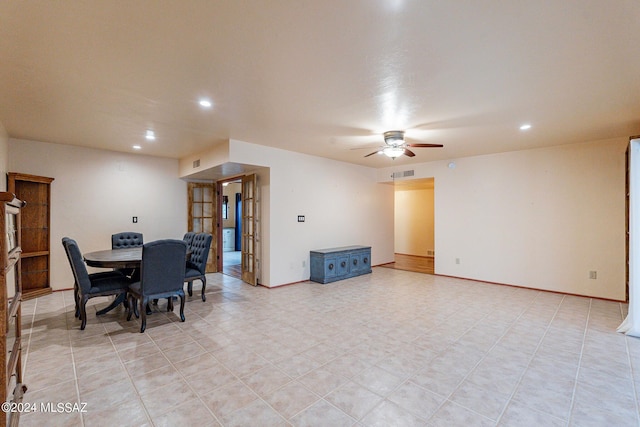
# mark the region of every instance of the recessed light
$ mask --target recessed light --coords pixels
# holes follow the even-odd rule
[[[132,148],[136,150],[140,150],[142,147],[139,145],[134,145]]]
[[[524,124],[520,126],[520,130],[525,131],[525,130],[529,130],[531,128],[531,124]]]
[[[152,141],[156,139],[156,137],[154,131],[150,130],[147,130],[145,136],[146,139],[150,141]]]
[[[204,108],[211,108],[212,106],[212,102],[209,100],[204,98],[199,100],[199,105]]]

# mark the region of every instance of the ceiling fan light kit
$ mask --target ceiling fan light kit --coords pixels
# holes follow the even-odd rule
[[[378,150],[365,156],[368,157],[374,154],[383,154],[392,159],[405,155],[409,157],[413,157],[416,155],[408,147],[416,147],[420,148],[431,147],[444,147],[440,144],[425,144],[421,143],[411,144],[404,141],[404,131],[395,130],[393,131],[387,131],[383,134],[385,145]]]
[[[382,151],[383,154],[391,158],[396,158],[404,154],[405,149],[403,147],[397,146],[388,146],[390,147],[385,147]]]
[[[404,131],[386,131],[383,135],[386,144],[394,146],[402,145],[404,142]]]

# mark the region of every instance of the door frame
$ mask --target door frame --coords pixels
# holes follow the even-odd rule
[[[222,217],[223,193],[223,187],[224,183],[228,183],[241,181],[244,175],[236,175],[238,176],[229,177],[216,181],[217,203],[217,219],[216,224],[218,232],[216,243],[218,250],[217,267],[218,271],[222,273],[224,271],[223,264],[224,251],[223,250],[223,239],[222,232],[224,221]],[[233,201],[229,200],[229,204]]]
[[[223,246],[222,230],[223,226],[222,209],[223,199],[223,184],[227,182],[236,182],[240,181],[242,184],[241,189],[242,199],[244,198],[248,179],[252,179],[252,200],[251,207],[253,211],[251,217],[254,222],[252,227],[248,227],[252,231],[251,236],[254,240],[251,246],[253,251],[250,256],[246,256],[244,251],[246,238],[244,228],[244,224],[242,225],[243,233],[241,237],[241,246],[240,250],[242,254],[241,258],[242,272],[241,280],[254,286],[258,284],[259,273],[257,266],[257,262],[259,255],[257,249],[259,243],[257,221],[258,214],[257,209],[258,196],[257,173],[250,173],[224,178],[215,182],[216,188],[217,219],[216,224],[218,233],[217,234],[216,245],[218,249],[217,254],[217,268],[219,272],[224,272],[223,259],[224,255]],[[245,201],[243,199],[242,206],[243,212],[239,213],[244,223],[245,217]],[[249,259],[253,262],[249,271],[245,271],[245,262]]]

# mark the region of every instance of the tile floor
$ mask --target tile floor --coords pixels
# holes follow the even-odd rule
[[[185,324],[174,313],[158,312],[150,316],[146,332],[140,335],[137,321],[127,322],[121,309],[97,319],[94,309],[106,306],[107,298],[93,299],[86,331],[81,331],[73,313],[72,292],[59,292],[23,304],[25,381],[29,388],[24,402],[86,402],[86,413],[24,413],[20,421],[23,426],[326,426],[639,426],[640,341],[614,332],[628,309],[625,304],[375,267],[372,274],[325,285],[309,282],[275,289],[255,288],[222,274],[210,274],[205,304],[196,293],[187,303]]]

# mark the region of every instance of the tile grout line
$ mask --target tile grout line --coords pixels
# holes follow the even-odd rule
[[[177,369],[173,362],[166,356],[163,349],[158,345],[156,341],[152,336],[148,335],[149,339],[157,346],[159,350],[162,355],[167,361],[172,368],[177,372],[187,385],[192,392],[198,397],[198,399],[220,425],[223,425],[222,420],[219,419],[202,399],[201,394],[196,391],[189,382],[181,371]],[[145,405],[140,396],[138,390],[133,383],[130,374],[129,377],[135,390],[144,406],[149,418],[152,425],[156,425],[147,410]],[[170,410],[161,415],[166,414],[175,408],[185,403],[183,402],[170,408]],[[180,334],[188,334],[188,332],[184,330],[177,324],[175,325],[181,330]],[[168,318],[168,316],[163,312],[156,312],[158,313]],[[172,325],[177,323],[169,319]],[[196,343],[195,339],[189,335]],[[210,352],[205,349],[206,352],[210,354]],[[163,368],[158,368],[155,370],[162,369]],[[210,355],[215,358],[213,354]],[[188,358],[183,360],[189,360]],[[156,371],[153,370],[149,372]]]
[[[573,411],[575,404],[575,398],[577,390],[578,384],[578,380],[580,373],[584,352],[589,324],[593,302],[593,298],[589,298],[589,308],[587,313],[587,317],[583,334],[582,343],[576,374],[575,382],[573,390],[571,399],[571,403],[569,411],[569,416],[567,420],[567,425],[571,425],[571,423],[573,416]]]
[[[22,377],[23,383],[26,376],[27,368],[27,364],[30,352],[31,341],[33,333],[33,329],[36,315],[38,299],[36,298],[34,303],[34,307],[33,312],[31,316],[29,337],[27,343],[27,349],[25,357],[22,361],[23,369],[22,373]],[[18,320],[22,323],[22,318]],[[22,332],[22,325],[21,330]]]
[[[65,315],[65,323],[67,331],[67,337],[69,341],[69,345],[74,381],[76,392],[76,397],[79,404],[80,402],[80,394],[79,390],[78,377],[76,367],[76,363],[74,353],[73,342],[71,338],[71,331],[73,330],[69,323],[65,294],[65,292],[62,292],[63,308]],[[85,416],[82,412],[80,415],[81,423],[83,427],[85,426]],[[74,301],[74,315],[75,313],[75,299]]]
[[[451,397],[460,386],[486,357],[487,354],[496,346],[498,341],[505,336],[511,327],[522,315],[522,312],[511,324],[505,331],[487,351],[480,359],[456,385],[453,391],[451,391],[448,395],[444,396],[431,390],[424,389],[444,398],[444,400],[437,406],[433,412],[425,421],[431,420],[436,413],[448,402],[450,402],[459,406],[484,418],[489,419],[488,417],[478,413],[472,409],[459,404],[450,399]],[[435,355],[434,358],[439,356],[454,344],[481,321],[488,317],[492,313],[488,312],[479,319],[454,341],[449,345]],[[453,313],[445,319],[441,324],[445,323],[457,314]],[[407,381],[411,381],[411,375]],[[416,384],[419,387],[423,389],[420,385]],[[430,329],[430,330],[435,328],[436,326]],[[394,391],[398,389],[399,385]]]
[[[576,393],[579,386],[577,379],[585,377],[587,368],[587,360],[590,356],[591,343],[598,348],[602,347],[594,340],[592,333],[599,333],[601,324],[600,317],[600,307],[595,299],[583,298],[578,307],[569,295],[556,299],[547,299],[538,293],[534,296],[529,295],[525,298],[500,299],[501,303],[510,304],[517,303],[515,307],[520,306],[518,310],[508,310],[500,313],[495,319],[494,326],[487,324],[487,314],[483,314],[484,307],[469,307],[469,311],[465,311],[464,319],[457,319],[464,322],[463,328],[455,327],[450,330],[452,336],[458,336],[457,340],[446,344],[445,350],[441,350],[437,353],[430,353],[418,358],[420,362],[415,365],[425,367],[423,363],[428,364],[432,357],[446,353],[446,348],[461,356],[461,360],[465,366],[469,366],[469,370],[461,381],[454,388],[445,400],[428,419],[435,419],[434,414],[447,402],[453,406],[447,408],[454,412],[459,411],[470,411],[468,415],[476,414],[477,417],[497,425],[510,419],[512,412],[507,410],[513,402],[517,389],[525,385],[527,369],[545,367],[544,372],[549,371],[549,375],[553,378],[553,359],[563,354],[562,349],[566,349],[566,345],[559,346],[555,345],[557,337],[561,340],[556,343],[561,344],[567,339],[571,338],[572,365],[575,370],[574,384],[567,383],[563,395],[564,404],[557,407],[564,413],[568,410],[569,414],[563,418],[546,414],[552,419],[566,426],[569,421],[575,421],[584,413],[575,409],[583,407],[576,404],[582,402],[582,392]],[[270,299],[265,297],[266,294],[250,294],[248,301],[238,303],[234,298],[228,299],[222,298],[216,306],[224,305],[224,309],[216,309],[215,313],[208,315],[209,311],[198,311],[191,314],[191,318],[204,322],[194,331],[190,329],[190,325],[182,324],[177,321],[172,322],[176,327],[175,332],[190,335],[189,342],[200,343],[199,336],[203,341],[201,347],[205,350],[202,354],[212,355],[213,360],[217,360],[217,355],[221,355],[227,361],[227,356],[223,353],[219,353],[217,349],[225,349],[228,344],[244,347],[246,351],[254,352],[268,362],[268,366],[264,367],[280,365],[279,361],[292,357],[293,353],[303,355],[311,360],[317,360],[304,354],[310,343],[315,345],[325,342],[330,345],[335,343],[335,338],[339,338],[343,335],[319,336],[320,341],[308,341],[302,333],[312,333],[317,328],[296,328],[295,322],[303,316],[294,310],[288,310],[275,316],[276,309],[285,308],[292,304],[306,314],[306,310],[312,310],[308,312],[314,319],[321,320],[327,316],[333,317],[333,313],[338,313],[346,304],[342,302],[333,302],[328,297],[327,292],[319,292],[315,289],[303,289],[299,292],[284,292],[284,299],[293,299],[288,303],[284,303],[282,297],[275,298],[273,306],[269,305]],[[517,344],[521,341],[528,350],[524,353],[517,356],[517,364],[513,366],[515,375],[510,376],[508,384],[507,394],[511,388],[510,394],[504,395],[508,398],[504,404],[499,416],[493,420],[483,415],[449,399],[459,389],[464,381],[468,381],[480,364],[489,358],[492,352],[498,356],[508,356],[508,353],[503,353],[502,348],[507,349],[507,347],[501,347],[500,342],[510,331],[514,331],[515,327],[521,332],[514,335],[515,341],[510,339],[507,345],[517,350],[522,350]],[[406,344],[414,342],[418,336],[424,334],[426,330],[432,330],[439,327],[430,322],[425,322],[424,326],[418,329],[408,328],[402,336],[402,340],[393,341],[386,338],[392,336],[391,327],[385,325],[386,321],[393,322],[394,317],[390,314],[396,308],[401,307],[407,300],[405,296],[401,293],[394,294],[390,305],[376,309],[378,303],[384,300],[381,296],[381,292],[377,291],[372,296],[371,306],[380,317],[381,327],[378,334],[367,332],[367,326],[373,332],[378,331],[374,328],[372,329],[360,318],[367,318],[362,316],[368,309],[361,309],[353,315],[343,315],[339,318],[343,320],[349,325],[354,325],[363,332],[362,339],[364,345],[338,346],[343,354],[355,353],[363,350],[367,355],[367,365],[370,361],[374,367],[380,360],[379,353],[373,351],[375,346],[386,349],[390,345],[398,345],[402,342]],[[268,412],[273,411],[273,417],[277,416],[279,420],[283,420],[288,427],[296,422],[289,420],[306,412],[312,406],[321,403],[328,409],[339,411],[344,415],[345,411],[334,405],[319,393],[312,391],[313,394],[319,396],[319,399],[287,418],[281,412],[275,410],[265,399],[270,398],[270,393],[258,394],[258,388],[254,389],[248,386],[251,380],[250,376],[259,370],[254,369],[247,373],[247,364],[239,364],[231,359],[231,365],[236,367],[229,379],[248,387],[252,395],[257,395],[257,399],[251,404],[227,413],[224,417],[225,421],[238,420],[238,416],[244,416],[249,413],[250,408]],[[263,347],[250,345],[255,340],[261,339],[254,334],[254,330],[249,330],[245,333],[240,332],[247,326],[270,316],[278,322],[278,327],[282,329],[284,335],[267,335],[274,343],[289,332],[294,333],[296,338],[300,338],[300,349],[290,354],[288,350],[281,354],[289,354],[281,358],[280,352],[273,352],[270,344],[264,347],[264,353],[259,350]],[[448,305],[432,313],[425,310],[427,304],[415,306],[412,310],[405,313],[396,320],[400,322],[396,326],[403,332],[410,323],[423,318],[427,315],[434,314],[440,325],[447,322],[441,319],[451,319],[452,313],[450,308],[456,304]],[[24,364],[33,364],[36,359],[40,360],[41,351],[40,338],[46,336],[44,332],[40,331],[29,336],[26,343],[27,347],[24,359]],[[37,320],[40,329],[42,312],[45,316],[50,312],[57,313],[55,305],[48,305],[49,300],[44,299],[36,305],[31,305],[33,311],[27,315],[26,321],[31,322],[32,328]],[[216,326],[217,319],[223,319],[227,327],[219,330],[227,337],[223,340],[217,340],[204,348],[205,335],[199,335],[198,331],[207,331],[208,325]],[[84,365],[84,357],[79,362],[76,358],[80,355],[80,350],[84,350],[77,339],[71,341],[72,347],[71,359],[74,371],[76,395],[80,392],[76,369],[80,369],[75,364],[80,364],[81,369]],[[359,417],[360,420],[368,417],[375,408],[381,408],[381,404],[385,402],[390,403],[389,396],[397,392],[399,386],[389,388],[390,391],[380,392],[371,391],[379,395],[379,399],[363,416]],[[182,356],[175,353],[173,345],[171,349],[159,350],[164,354],[159,361],[163,360],[174,369],[178,365],[182,366],[182,361],[177,359]],[[120,341],[116,331],[119,325],[115,322],[110,323],[114,318],[108,318],[101,321],[104,330],[110,330],[115,334],[109,336],[109,341],[114,348],[116,339],[121,344],[126,341]],[[216,393],[203,393],[202,395],[195,391],[196,383],[192,384],[186,383],[199,399],[188,399],[177,405],[171,407],[171,411],[188,401],[192,400],[194,405],[204,404],[203,398]],[[626,359],[634,360],[636,348],[631,340],[627,339],[625,343],[627,356],[620,354],[622,362]],[[77,328],[68,329],[70,324],[74,325],[73,319],[69,317],[70,313],[66,313],[64,322],[67,326],[67,337],[84,338],[80,335],[76,335]],[[516,405],[525,414],[530,413],[534,417],[535,413],[544,414],[544,410],[536,409],[535,405],[531,407]],[[320,298],[319,303],[331,302],[328,308],[320,310],[311,306],[309,299],[313,300],[315,298]],[[221,423],[222,417],[217,415],[205,404],[206,410],[202,407],[202,416],[208,418],[210,413],[212,418]],[[621,315],[615,311],[623,311],[625,307],[621,304],[609,306],[607,313],[612,313],[614,319]],[[164,337],[159,334],[152,334],[154,337],[146,337],[148,342],[159,348],[158,344]],[[343,297],[350,304],[354,302],[353,292],[346,292],[342,289],[335,288],[341,291],[339,297]],[[639,420],[640,414],[638,408],[640,402],[636,401],[635,405],[625,404],[624,409],[631,408],[637,413],[631,419]],[[353,375],[348,376],[340,375],[345,380],[352,381],[369,390],[365,382],[361,383],[355,380],[359,374]],[[400,383],[407,383],[418,370],[411,370],[412,374],[405,374],[399,375]],[[634,382],[630,391],[637,400],[640,389],[640,382]],[[278,389],[294,382],[299,382],[304,375],[292,377],[288,375],[287,384],[278,386]],[[568,321],[571,321],[569,326],[572,333],[568,335],[558,333]],[[478,333],[475,338],[468,332],[484,321],[484,328],[478,328]],[[538,356],[548,358],[543,367],[534,362]],[[174,379],[181,378],[186,381],[186,376],[191,370],[186,370],[183,372],[178,371],[179,376]],[[247,316],[243,311],[245,307],[249,308],[254,307],[256,312]],[[465,348],[473,351],[474,357],[470,359],[465,356],[464,352]],[[327,364],[326,355],[322,358],[320,366],[313,368],[317,369]],[[402,370],[392,369],[394,365],[389,365],[390,372],[394,375]],[[491,294],[487,294],[485,302],[494,302],[497,300],[491,298]],[[116,350],[120,366],[124,365],[124,360],[120,357],[120,353]],[[633,373],[639,370],[628,364],[633,380]],[[528,326],[534,327],[535,333],[527,332]],[[537,336],[541,337],[536,342],[528,336]],[[237,289],[233,288],[226,289],[236,295]],[[240,322],[239,326],[231,327],[236,320]],[[350,420],[354,420],[355,416],[346,413]],[[154,423],[149,413],[143,405],[149,419]],[[158,408],[164,413],[168,413],[163,406]],[[163,419],[165,415],[159,415],[157,423]],[[398,408],[408,413],[414,413],[411,411],[406,411],[403,406]],[[288,366],[295,367],[290,364],[283,364],[283,370]],[[478,362],[474,364],[472,360],[479,356]],[[328,322],[326,326],[334,326],[334,322]],[[572,379],[569,369],[569,375],[565,382]],[[462,338],[465,334],[469,334],[466,341]],[[65,299],[68,303],[69,295],[65,293]],[[590,345],[586,346],[586,339],[590,339]],[[434,342],[432,348],[441,346]],[[438,395],[429,389],[424,389],[430,393]],[[163,317],[170,316],[170,313],[163,313]],[[462,347],[456,347],[456,343],[465,345]],[[220,317],[221,313],[226,313],[229,315]],[[473,322],[473,326],[468,326],[468,322]],[[577,401],[576,396],[581,398],[581,402]],[[334,355],[331,360],[341,356]],[[34,371],[32,365],[28,372]],[[582,342],[577,341],[581,335]],[[128,375],[130,383],[133,378]],[[463,329],[462,334],[456,331]],[[305,389],[312,390],[303,384]],[[179,335],[171,335],[177,339]],[[501,328],[507,328],[500,333]],[[220,390],[222,385],[214,390]],[[355,425],[360,425],[356,419]],[[501,350],[496,353],[495,348]],[[477,407],[470,402],[470,406]],[[85,425],[83,417],[81,423]],[[580,316],[571,316],[572,313]],[[387,370],[382,368],[381,373]],[[292,349],[299,348],[295,345]],[[124,352],[121,357],[126,357]],[[291,372],[299,372],[299,369]],[[571,399],[568,403],[565,399]],[[405,286],[404,282],[399,285]],[[202,385],[206,387],[207,382]],[[422,415],[418,418],[424,419]],[[180,340],[185,341],[186,337]],[[556,305],[555,310],[552,305]],[[56,328],[61,325],[56,324]],[[190,364],[185,364],[186,368]],[[289,329],[292,327],[297,330]],[[349,337],[345,334],[344,338]],[[548,348],[546,342],[549,342]],[[137,398],[140,399],[140,393]],[[445,317],[448,312],[449,316]],[[427,343],[425,340],[422,344]],[[397,351],[401,351],[398,347]],[[547,375],[541,372],[542,375]],[[217,336],[216,334],[210,336]]]
[[[127,378],[129,381],[132,387],[135,391],[138,399],[144,410],[146,416],[149,422],[153,425],[155,425],[150,415],[150,414],[145,405],[128,371],[111,337],[111,335],[105,328],[105,332],[111,344],[122,367],[127,374]],[[100,319],[100,323],[103,323],[102,319]]]
[[[343,413],[354,421],[354,426],[360,421],[354,417],[335,405],[325,398],[327,395],[340,388],[342,385],[324,395],[322,395],[310,389],[304,384],[298,381],[305,374],[294,379],[285,373],[289,378],[291,380],[271,391],[276,391],[294,382],[299,384],[309,392],[320,398],[287,418],[272,405],[256,392],[240,377],[235,374],[233,374],[240,382],[251,390],[258,398],[260,400],[272,409],[289,425],[293,425],[289,420],[291,419],[307,410],[320,401],[322,401]],[[351,352],[347,351],[323,363],[315,369],[322,368],[332,361]],[[308,348],[297,352],[292,356],[287,356],[281,359],[283,360],[297,355],[301,355],[315,361],[317,360],[304,355]],[[277,368],[277,366],[271,360],[263,359],[269,364]],[[357,384],[351,377],[344,377],[347,382],[353,382]],[[231,413],[232,414],[245,408],[246,406],[236,410]],[[327,340],[323,340],[314,345],[317,345],[326,341]],[[260,357],[262,357],[259,353],[255,353]],[[358,346],[353,346],[350,350],[356,347]],[[224,367],[224,363],[217,361],[221,363]],[[211,355],[215,358],[215,355]],[[330,369],[329,371],[333,373]]]
[[[186,379],[186,377],[177,369],[172,361],[165,355],[164,350],[160,347],[152,336],[147,334],[149,338],[156,346],[162,355],[167,361],[170,366],[178,373],[188,386],[195,394],[207,410],[220,425],[223,425],[222,421],[212,411],[201,398],[201,394],[196,391]],[[151,424],[155,426],[155,424],[142,399],[137,388],[133,382],[133,380],[120,356],[114,344],[114,348],[121,364],[127,373],[127,376],[139,399]],[[169,319],[171,324],[175,324],[180,329],[182,334],[188,334],[188,332],[180,327],[177,323]],[[185,403],[183,402],[174,406],[168,411],[161,415],[169,413],[172,409],[176,408]],[[157,314],[162,314],[163,316],[168,318],[166,313],[158,311]],[[196,315],[206,323],[211,324],[195,313],[194,315]],[[217,360],[213,354],[208,350],[204,350]],[[137,326],[140,326],[140,321],[136,317]],[[232,373],[239,381],[241,379]],[[109,335],[110,340],[113,346],[113,342]],[[196,343],[195,339],[189,335]],[[150,372],[157,370],[156,368]],[[225,365],[218,361],[220,363],[224,366]]]
[[[536,347],[532,353],[527,363],[527,365],[518,379],[511,393],[510,394],[506,404],[499,415],[495,421],[497,426],[498,422],[499,423],[515,395],[515,394],[532,362],[540,348],[544,339],[548,333],[550,328],[560,309],[566,298],[564,294],[562,298],[558,304],[554,313],[547,325],[544,333],[541,337]],[[535,301],[543,293],[539,293],[534,300]],[[524,312],[519,316],[520,318]],[[533,304],[533,300],[531,305]]]
[[[640,397],[636,381],[635,379],[634,368],[632,361],[631,351],[629,345],[629,340],[632,339],[640,339],[640,338],[631,338],[627,335],[623,333],[625,340],[625,345],[631,376],[632,388],[634,392],[634,401],[636,408],[636,421],[640,426]],[[621,317],[624,321],[625,316],[623,310],[621,302],[619,306],[620,308]]]
[[[391,391],[387,394],[390,395],[402,387],[402,385],[408,381],[413,383],[418,387],[433,394],[444,398],[444,401],[439,404],[430,416],[426,420],[424,417],[416,415],[411,412],[416,417],[426,421],[432,418],[435,413],[448,402],[450,402],[467,410],[485,419],[490,420],[490,418],[478,413],[472,409],[459,404],[449,399],[461,383],[462,384],[469,375],[468,373],[456,386],[456,389],[446,396],[444,396],[431,390],[425,388],[411,381],[411,377],[416,373],[414,372],[402,377],[402,381]],[[490,312],[488,312],[469,327],[447,346],[443,349],[434,355],[432,359],[444,353],[463,336],[484,319],[489,316]],[[438,326],[447,324],[447,321],[457,315],[453,311],[451,314],[438,323],[434,325],[425,331],[426,333],[438,327]],[[380,403],[378,403],[368,411],[358,420],[355,422],[359,422],[372,412],[373,412]],[[505,335],[511,327],[510,325],[498,339],[494,345],[487,351],[487,354],[496,346],[498,341]],[[474,366],[470,371],[471,373],[482,361],[486,357],[486,353]],[[521,317],[524,311],[510,324],[512,325]],[[383,402],[388,400],[386,396],[381,396]],[[417,339],[416,337],[413,341],[408,342],[408,344],[414,343]],[[349,376],[348,380],[354,382]],[[388,401],[396,405],[393,401]],[[322,400],[326,400],[322,396]],[[378,366],[374,364],[373,366]],[[379,368],[385,370],[384,368]],[[331,404],[328,400],[327,402]]]
[[[222,419],[218,417],[204,401],[201,396],[201,393],[197,392],[186,378],[183,373],[176,368],[169,359],[169,362],[179,374],[183,379],[188,386],[196,395],[200,401],[209,412],[220,425],[224,426]],[[209,354],[219,363],[233,375],[236,379],[238,381],[245,385],[241,378],[233,372],[226,367],[213,353],[213,352],[203,347],[207,354]],[[216,328],[216,325],[212,325],[209,321],[203,318],[197,313],[192,313],[206,323]],[[195,343],[199,344],[194,337],[190,335],[188,331],[184,330],[178,325],[177,325],[182,331],[182,333],[189,335]],[[251,390],[258,398],[262,398],[258,394]],[[218,389],[223,387],[227,385],[225,384],[215,388]],[[237,342],[231,338],[230,338],[235,345]],[[161,348],[161,352],[165,353]],[[183,360],[189,360],[188,358]],[[151,337],[152,341],[154,339]],[[280,413],[276,411],[278,414]]]
[[[497,338],[495,342],[480,359],[458,383],[452,392],[445,396],[423,387],[415,383],[419,387],[445,399],[440,403],[426,421],[428,422],[447,402],[454,404],[488,420],[497,423],[499,418],[494,421],[472,409],[458,403],[450,399],[451,397],[459,387],[482,362],[491,351],[497,346],[499,341],[505,336],[517,321],[521,318],[528,308],[530,308],[534,301],[538,298],[539,294],[534,298],[532,299],[522,312],[510,323],[508,328],[505,329],[504,333]],[[448,346],[436,354],[434,358],[442,354],[481,321],[489,316],[492,313],[488,312],[483,317],[479,319],[454,341]],[[457,314],[453,313],[445,319],[439,324],[444,324],[448,320]],[[398,390],[404,382],[397,387],[391,392]],[[406,381],[411,381],[412,373]],[[430,330],[434,329],[438,325],[434,325]]]

